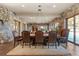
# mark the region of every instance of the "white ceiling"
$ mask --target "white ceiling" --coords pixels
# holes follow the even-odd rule
[[[0,5],[2,5],[15,12],[17,16],[23,16],[26,19],[27,22],[32,23],[32,22],[35,23],[36,22],[36,23],[45,23],[51,21],[52,19],[55,18],[56,16],[59,16],[61,12],[61,13],[66,10],[67,8],[71,7],[74,3],[5,3]],[[38,11],[38,9],[42,9],[42,11],[40,12]],[[56,7],[55,8],[53,8],[53,5],[56,5]],[[38,7],[38,5],[41,5],[41,7]],[[24,7],[21,6],[24,5]],[[27,20],[27,17],[28,17],[28,20]],[[29,16],[29,17],[28,16]],[[42,16],[42,17],[41,17]]]
[[[21,16],[23,17],[23,21],[24,20],[28,23],[47,23],[54,19],[55,17],[59,17],[57,16]]]

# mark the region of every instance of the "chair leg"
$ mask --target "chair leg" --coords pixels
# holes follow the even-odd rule
[[[55,47],[57,50],[57,45],[55,41]]]
[[[21,41],[21,45],[22,47],[22,42],[24,41]]]
[[[15,40],[14,42],[14,48],[15,46]]]
[[[67,49],[68,42],[66,40],[66,47]]]
[[[21,41],[19,41],[19,44],[21,44]]]
[[[23,42],[22,49],[24,47],[24,43]]]
[[[44,48],[44,44],[42,44],[42,48]]]
[[[58,47],[60,44],[60,39],[58,37],[57,41]]]
[[[31,44],[29,42],[29,46],[31,49]]]
[[[49,42],[48,44],[48,49],[49,47]]]
[[[17,43],[19,46],[19,41]]]
[[[35,44],[35,49],[36,47],[36,42]]]

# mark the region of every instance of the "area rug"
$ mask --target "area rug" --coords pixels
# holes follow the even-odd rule
[[[13,49],[6,54],[6,55],[13,56],[67,56],[72,55],[68,52],[69,51],[61,46],[57,47],[57,50],[54,46],[50,46],[49,48],[46,46],[45,45],[43,49],[41,46],[37,46],[35,49],[35,46],[32,46],[31,48],[28,46],[24,46],[24,47],[23,49],[21,45],[19,45]]]

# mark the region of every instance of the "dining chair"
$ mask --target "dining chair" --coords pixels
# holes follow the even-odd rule
[[[36,31],[35,34],[35,49],[37,44],[42,44],[42,48],[44,44],[44,40],[43,33],[42,31]]]
[[[14,41],[14,46],[15,48],[17,42],[19,45],[22,41],[22,40],[21,36],[17,35],[16,36],[16,31],[11,32],[13,33]]]
[[[22,32],[22,36],[23,42],[22,47],[23,49],[24,45],[29,44],[29,47],[31,47],[31,43],[32,43],[30,39],[30,32],[28,31],[24,31]]]
[[[52,44],[56,47],[54,48],[57,48],[57,32],[55,31],[49,31],[49,35],[48,42],[48,47],[49,49],[49,44],[52,43],[54,43]]]
[[[59,42],[62,43],[66,43],[66,47],[67,45],[69,32],[69,29],[63,29],[61,32],[61,36],[59,38]],[[60,45],[60,44],[59,43],[59,45]]]

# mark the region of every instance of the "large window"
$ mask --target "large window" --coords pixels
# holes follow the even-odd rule
[[[20,22],[16,21],[15,22],[15,31],[17,31],[20,36]]]
[[[22,26],[23,31],[26,30],[26,24],[23,23]]]
[[[44,23],[36,24],[38,23],[34,24],[27,24],[27,29],[28,31],[32,31],[32,29],[33,27],[38,30],[44,31],[45,32],[49,30],[49,25],[47,24],[42,24]]]
[[[75,43],[79,44],[79,15],[75,16],[75,37],[76,35],[75,39]]]
[[[77,15],[73,17],[68,19],[68,29],[70,29],[68,40],[77,44],[79,44],[79,15]]]
[[[73,18],[69,18],[68,21],[68,29],[70,30],[68,38],[70,42],[71,40],[73,43],[74,39],[74,18],[72,17]]]

